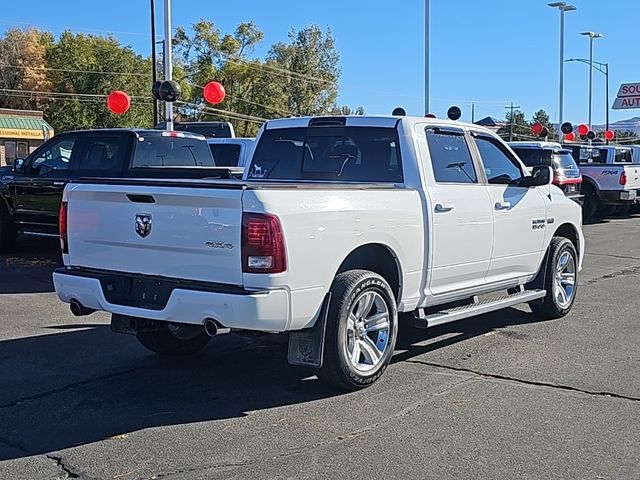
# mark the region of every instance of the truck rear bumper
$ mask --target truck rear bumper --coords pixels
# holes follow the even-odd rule
[[[608,204],[617,204],[617,205],[636,202],[638,198],[638,192],[635,190],[624,190],[620,191],[600,191],[600,199],[603,203]]]
[[[208,319],[217,320],[223,327],[268,332],[284,332],[289,322],[290,310],[290,296],[288,291],[283,289],[256,292],[246,291],[231,293],[220,291],[174,288],[162,309],[141,308],[132,306],[110,303],[105,296],[100,279],[95,274],[85,275],[78,272],[59,269],[52,274],[56,292],[61,301],[68,303],[75,299],[86,308],[135,317],[161,321],[202,325]]]

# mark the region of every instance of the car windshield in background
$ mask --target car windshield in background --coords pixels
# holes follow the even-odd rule
[[[552,154],[551,150],[547,149],[537,148],[524,148],[512,147],[513,150],[527,167],[531,167],[541,165],[550,165],[551,156]]]
[[[145,136],[141,135],[136,144],[134,157],[130,168],[169,167],[214,167],[215,165],[212,155],[207,143],[202,138],[180,137],[169,137],[158,135],[149,135]]]
[[[563,152],[553,154],[553,167],[557,169],[569,170],[572,169],[579,169],[573,157],[569,151],[561,151]]]
[[[254,153],[248,175],[249,179],[337,181],[354,182],[383,182],[398,183],[403,181],[398,138],[395,128],[350,127],[317,127],[291,128],[267,130],[261,136]]]
[[[213,144],[208,144],[213,155],[214,160],[217,166],[230,167],[234,167],[238,166],[241,150],[241,146],[236,144]]]

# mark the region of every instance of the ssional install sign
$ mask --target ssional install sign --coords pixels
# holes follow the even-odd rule
[[[619,89],[616,100],[615,100],[612,109],[629,109],[640,108],[640,83],[631,83],[629,84],[622,84]]]

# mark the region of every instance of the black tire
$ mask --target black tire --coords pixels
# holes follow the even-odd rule
[[[138,332],[136,336],[139,342],[148,349],[160,355],[175,356],[185,356],[193,354],[203,349],[211,338],[205,333],[204,328],[193,325],[176,325],[174,326],[165,326],[159,330]],[[185,329],[182,335],[174,334],[170,329]]]
[[[0,253],[5,253],[11,251],[15,245],[17,234],[17,228],[12,218],[0,198]]]
[[[364,270],[351,270],[337,275],[333,282],[331,289],[332,296],[327,321],[323,364],[317,375],[321,381],[343,389],[352,391],[368,387],[381,377],[391,360],[397,339],[398,315],[395,297],[389,285],[380,275]],[[368,371],[364,372],[357,369],[348,358],[349,338],[347,331],[350,314],[364,296],[370,292],[374,293],[376,301],[383,301],[387,311],[388,325],[382,341],[385,345],[377,363]],[[375,342],[369,337],[370,341],[376,344],[380,341],[381,332],[375,332],[376,338]],[[378,309],[378,304],[372,304],[371,309],[362,315],[368,315],[374,308]],[[356,357],[366,359],[364,350]],[[354,341],[360,342],[352,336],[352,346]],[[361,331],[361,335],[370,335]]]
[[[582,192],[584,195],[584,202],[582,208],[582,213],[583,221],[588,221],[592,219],[595,214],[598,202],[597,196],[593,188],[587,184],[582,187]]]
[[[640,203],[635,203],[630,206],[630,214],[636,214],[640,213]]]
[[[578,263],[578,257],[575,246],[569,239],[562,237],[554,237],[551,242],[547,255],[547,259],[544,276],[544,287],[547,292],[545,297],[541,300],[529,303],[531,310],[536,314],[545,318],[554,319],[563,317],[569,313],[575,300],[577,291],[578,273],[577,269]],[[556,292],[554,286],[559,259],[567,251],[572,257],[574,268],[574,282],[569,303],[562,305],[556,297]]]

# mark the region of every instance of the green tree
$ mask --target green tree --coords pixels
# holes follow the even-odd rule
[[[150,61],[135,53],[130,47],[121,45],[114,37],[79,34],[64,31],[58,41],[45,53],[47,72],[52,92],[58,92],[45,109],[45,114],[56,131],[85,128],[136,127],[150,127],[152,122],[152,114],[150,89],[151,85],[151,68]],[[109,112],[106,106],[106,95],[115,90],[123,90],[133,98],[130,110],[125,115],[115,115]]]
[[[558,138],[557,132],[547,113],[544,109],[540,109],[533,115],[532,119],[532,123],[536,123],[536,122],[540,123],[545,127],[546,127],[549,133],[549,138]]]
[[[509,140],[511,136],[511,132],[513,132],[513,140],[518,140],[527,139],[531,136],[530,125],[526,120],[525,112],[514,108],[513,112],[513,121],[512,123],[511,111],[507,112],[505,121],[506,125],[498,130],[497,134],[506,140]],[[511,126],[513,122],[513,127]]]
[[[359,106],[354,110],[348,106],[344,106],[340,107],[336,107],[330,111],[331,115],[365,115],[366,113],[363,106]]]
[[[4,108],[27,109],[43,109],[46,105],[46,101],[43,96],[32,92],[43,92],[50,90],[50,83],[47,77],[45,67],[45,52],[53,44],[53,36],[49,33],[33,29],[24,30],[18,29],[9,29],[0,39],[0,90],[0,107]]]
[[[338,93],[338,81],[341,73],[338,66],[339,55],[335,47],[335,41],[330,28],[323,32],[318,26],[312,25],[298,31],[293,28],[289,33],[289,43],[278,43],[272,46],[267,58],[267,65],[276,67],[290,74],[279,82],[287,94],[287,108],[291,111],[301,115],[315,115],[328,113],[335,107]]]
[[[639,135],[633,131],[625,130],[615,130],[615,136],[613,142],[618,144],[625,145],[637,144]]]

